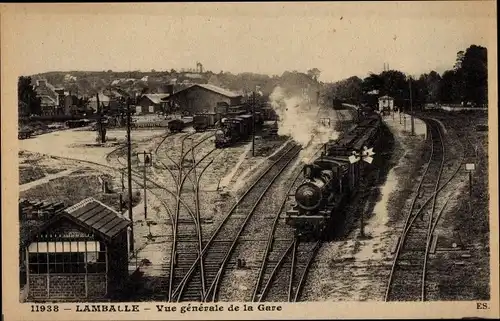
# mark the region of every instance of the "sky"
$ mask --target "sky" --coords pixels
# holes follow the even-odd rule
[[[5,54],[1,64],[14,64],[17,75],[28,75],[50,71],[88,70],[141,71],[195,68],[197,60],[207,69],[214,72],[227,71],[234,73],[249,72],[281,75],[285,71],[297,70],[303,72],[315,67],[321,70],[320,81],[335,81],[354,76],[366,77],[370,72],[381,73],[385,62],[392,68],[414,75],[433,70],[441,72],[453,66],[457,52],[475,43],[496,50],[496,34],[493,28],[496,17],[494,1],[450,2],[397,2],[243,3],[230,4],[212,3],[100,4],[2,4],[2,49]]]

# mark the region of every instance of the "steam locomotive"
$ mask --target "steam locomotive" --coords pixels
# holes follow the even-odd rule
[[[255,112],[254,114],[250,113],[242,114],[235,117],[231,117],[223,118],[220,123],[220,128],[216,131],[215,136],[215,148],[222,148],[227,147],[233,145],[236,141],[241,141],[251,136],[252,132],[254,128],[258,128],[262,125],[263,121],[260,113]]]
[[[346,133],[337,140],[328,142],[323,147],[323,151],[320,157],[303,167],[304,180],[295,191],[295,204],[287,211],[285,220],[287,224],[295,228],[298,235],[303,235],[319,237],[325,229],[342,218],[342,208],[348,203],[349,199],[358,189],[360,178],[367,174],[369,168],[361,161],[351,164],[349,157],[354,156],[353,152],[361,153],[365,146],[377,148],[380,143],[380,130],[381,120],[378,114],[368,115],[354,128]]]

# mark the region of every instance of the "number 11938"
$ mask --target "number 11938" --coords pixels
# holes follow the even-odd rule
[[[58,305],[31,305],[31,312],[58,312],[59,310],[59,309]]]

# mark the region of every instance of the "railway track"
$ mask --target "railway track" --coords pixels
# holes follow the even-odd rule
[[[280,219],[288,200],[290,193],[297,187],[300,182],[299,178],[301,177],[302,171],[300,170],[294,177],[279,208],[275,213],[275,217],[267,238],[266,248],[263,253],[261,264],[255,283],[251,301],[258,302],[265,300],[270,289],[274,286],[278,286],[283,289],[289,289],[289,295],[285,298],[279,298],[289,302],[292,298],[297,299],[301,288],[296,286],[297,297],[291,293],[294,287],[287,286],[282,287],[283,284],[278,285],[274,280],[277,272],[285,261],[288,254],[294,249],[294,229],[285,224],[284,220]],[[321,148],[313,154],[316,155],[323,149]]]
[[[181,152],[177,162],[166,153],[160,156],[166,156],[178,172],[178,176],[173,172],[168,165],[161,161],[159,153],[159,149],[169,135],[165,136],[155,149],[156,160],[162,165],[158,169],[166,170],[171,174],[174,189],[168,189],[164,187],[160,187],[158,183],[148,179],[148,183],[166,192],[174,197],[174,210],[170,211],[163,200],[167,196],[153,193],[161,201],[168,211],[172,225],[170,259],[168,263],[162,268],[165,272],[165,276],[159,286],[160,292],[164,291],[165,294],[158,293],[155,295],[156,299],[164,300],[170,297],[171,293],[170,289],[175,286],[184,273],[186,266],[189,267],[198,256],[200,252],[202,244],[202,235],[198,202],[196,202],[194,210],[190,208],[187,204],[192,202],[184,200],[183,193],[188,189],[186,185],[188,181],[192,183],[192,188],[195,189],[195,200],[198,200],[198,192],[199,182],[204,172],[211,164],[216,157],[212,158],[203,168],[200,175],[196,175],[196,168],[212,154],[216,149],[213,148],[198,161],[195,160],[194,153],[195,148],[205,142],[213,136],[204,137],[195,143],[191,139],[191,146],[185,151],[184,144],[187,139],[192,137],[195,133],[191,133],[181,137]],[[126,164],[118,156],[117,160],[122,165]],[[139,177],[140,173],[133,171],[134,176]],[[185,162],[188,158],[192,162]],[[151,188],[148,189],[151,194]]]
[[[196,300],[200,300],[200,293],[202,294],[204,301],[215,300],[218,291],[218,287],[224,270],[242,232],[244,228],[254,213],[255,209],[262,198],[274,181],[299,152],[301,147],[291,143],[291,146],[280,153],[280,154],[273,164],[268,167],[240,198],[227,214],[203,249],[202,254],[191,267],[180,284],[173,293],[173,299],[177,301]],[[198,266],[200,258],[204,260],[204,277],[207,285],[206,292],[203,294],[199,283],[194,281],[201,278]],[[197,293],[196,297],[192,297],[192,293]]]
[[[203,168],[199,176],[195,175],[195,169],[212,154],[215,150],[214,148],[198,161],[194,160],[194,149],[214,136],[203,137],[195,143],[191,139],[191,146],[185,152],[184,144],[187,139],[192,137],[195,133],[190,133],[181,137],[181,150],[178,163],[167,154],[159,155],[159,150],[161,146],[171,134],[167,134],[156,147],[154,151],[156,160],[163,166],[157,166],[156,162],[152,165],[157,169],[166,170],[170,173],[172,180],[168,182],[170,185],[173,181],[174,189],[169,189],[160,185],[155,181],[148,179],[148,185],[153,185],[154,189],[159,189],[174,197],[175,210],[171,211],[168,207],[164,200],[168,195],[160,195],[148,187],[148,191],[157,197],[166,209],[169,215],[172,227],[171,240],[170,261],[162,265],[162,269],[165,273],[165,277],[161,279],[158,289],[163,293],[156,293],[154,297],[159,300],[164,300],[170,297],[172,285],[176,283],[183,274],[185,266],[189,266],[197,257],[200,252],[202,239],[199,208],[197,203],[194,210],[189,207],[182,194],[187,189],[185,185],[188,181],[192,182],[193,188],[199,186],[199,181],[204,172],[213,161],[215,157],[207,164]],[[165,156],[179,172],[177,176],[168,165],[161,161],[161,156]],[[136,171],[131,171],[135,178],[143,174]],[[117,160],[121,165],[126,165],[125,161],[118,157]],[[184,162],[190,155],[192,162]],[[140,182],[135,179],[133,181],[143,187]],[[197,190],[195,198],[198,199]],[[194,172],[194,177],[190,174]]]
[[[443,196],[445,202],[441,209],[436,213],[437,198],[440,192],[455,176],[460,168],[461,161],[458,167],[451,172],[447,180],[443,179],[444,166],[446,157],[446,152],[443,134],[439,123],[433,119],[424,119],[428,127],[428,136],[431,142],[430,147],[430,155],[410,207],[398,244],[391,269],[385,295],[385,301],[426,301],[426,281],[428,256],[435,228],[451,196]]]
[[[477,239],[486,236],[467,236],[463,234],[464,229],[470,231],[470,226],[464,220],[472,221],[475,229],[479,230],[483,220],[487,220],[487,209],[484,203],[488,200],[483,198],[476,192],[487,189],[487,182],[481,177],[487,163],[487,158],[484,154],[484,148],[480,139],[473,130],[475,126],[473,117],[453,117],[443,118],[437,115],[447,126],[448,132],[453,136],[454,142],[459,141],[456,147],[463,146],[459,149],[463,153],[461,169],[456,177],[461,180],[463,199],[454,198],[453,204],[454,210],[444,215],[440,223],[436,228],[436,235],[427,263],[425,298],[430,301],[445,300],[478,300],[478,288],[488,282],[485,277],[481,275],[481,270],[488,265],[489,249],[483,247],[484,241],[477,241]],[[465,163],[472,163],[476,165],[474,173],[468,178],[469,173],[465,169]],[[468,196],[472,192],[473,197]]]
[[[172,291],[182,280],[185,274],[196,260],[201,252],[203,244],[202,242],[201,217],[199,209],[199,182],[203,173],[211,163],[210,161],[203,169],[200,176],[196,176],[196,168],[209,156],[217,149],[212,149],[197,161],[194,155],[195,148],[213,136],[209,136],[192,145],[185,154],[184,151],[184,142],[187,136],[182,139],[181,156],[178,164],[179,174],[177,184],[177,199],[175,217],[173,229],[173,234],[168,294],[169,302],[172,298]],[[189,177],[193,191],[193,200],[195,207],[193,214],[181,210],[179,201],[182,197],[186,181]],[[191,163],[187,172],[183,173],[186,157],[191,155]],[[201,274],[200,282],[202,290],[204,290],[204,285],[203,274]],[[199,267],[203,272],[203,260],[199,260]]]
[[[303,241],[296,237],[290,242],[286,243],[282,242],[283,250],[281,256],[273,260],[268,260],[266,272],[265,283],[262,284],[253,301],[258,302],[266,301],[273,302],[296,302],[299,298],[306,279],[308,271],[322,243],[321,241]],[[277,254],[279,251],[272,251]]]

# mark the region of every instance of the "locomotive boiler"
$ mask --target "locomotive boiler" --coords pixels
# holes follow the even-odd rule
[[[323,146],[324,150],[321,155],[311,163],[304,166],[302,171],[303,180],[294,193],[295,204],[286,213],[286,224],[294,227],[299,235],[312,235],[319,236],[328,227],[342,219],[344,214],[342,210],[349,202],[350,196],[357,191],[360,180],[370,169],[368,164],[364,165],[361,160],[352,164],[348,157],[353,156],[353,152],[360,153],[364,147],[377,147],[380,142],[380,118],[376,114],[366,118],[354,128],[336,140],[328,142]]]

